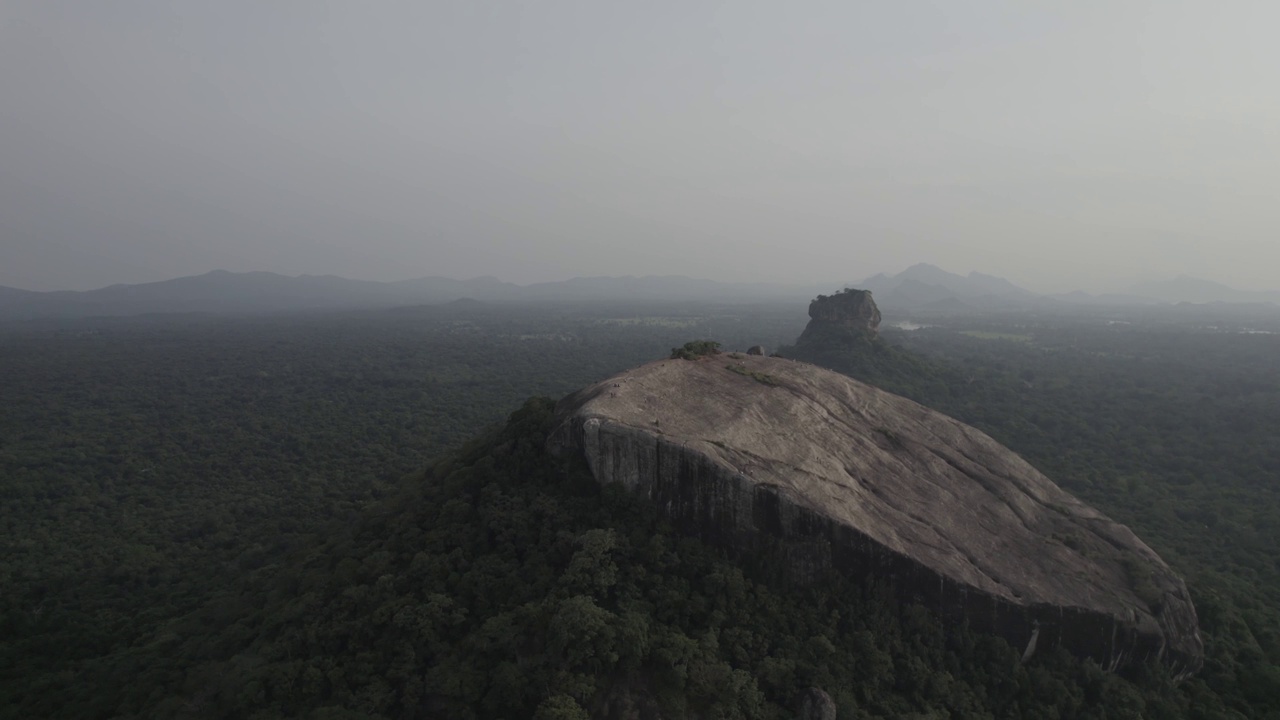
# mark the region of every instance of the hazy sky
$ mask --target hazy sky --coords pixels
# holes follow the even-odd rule
[[[0,0],[0,284],[33,289],[80,289],[224,269],[341,275],[372,279],[492,274],[519,283],[583,275],[684,274],[727,280],[845,281],[927,260],[952,271],[998,273],[1036,289],[1061,290],[1187,273],[1249,288],[1280,288],[1280,5],[1273,2],[1031,2],[662,2],[419,0],[413,2]]]

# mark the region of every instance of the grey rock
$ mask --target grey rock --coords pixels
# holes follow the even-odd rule
[[[837,708],[831,697],[823,690],[811,687],[802,692],[799,699],[797,716],[798,720],[837,720]]]
[[[859,335],[876,336],[881,319],[881,314],[873,299],[870,291],[853,289],[847,289],[830,296],[820,295],[810,303],[808,313],[811,319],[796,344],[811,342],[818,338],[826,339]]]
[[[1060,645],[1112,669],[1158,657],[1180,678],[1200,669],[1204,655],[1196,615],[1184,582],[1130,530],[1068,494],[1017,455],[974,428],[918,404],[808,363],[750,355],[732,362],[712,355],[695,361],[656,361],[579,391],[559,403],[557,425],[548,442],[553,453],[581,452],[598,482],[621,483],[650,498],[683,530],[745,556],[768,537],[778,538],[799,573],[814,577],[831,572],[891,578],[905,599],[925,602],[948,619],[1002,636],[1021,649],[1035,637],[1039,649]]]
[[[759,356],[763,356],[767,354],[764,346],[760,345],[756,345],[751,347],[747,350],[747,355]]]

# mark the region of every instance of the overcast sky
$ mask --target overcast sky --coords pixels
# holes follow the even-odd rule
[[[846,281],[927,261],[957,272],[983,270],[1042,290],[1096,289],[1137,279],[1192,274],[1247,288],[1280,288],[1280,5],[1273,2],[984,2],[601,2],[430,0],[425,2],[0,0],[0,284],[33,289],[80,289],[228,269],[340,275],[368,279],[491,275],[521,283],[583,275],[682,274],[726,280]]]

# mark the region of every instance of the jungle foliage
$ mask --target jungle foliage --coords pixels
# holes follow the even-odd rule
[[[551,401],[531,399],[502,426],[450,451],[533,394],[554,397],[650,358],[690,337],[716,337],[729,349],[790,340],[804,324],[799,312],[770,308],[520,309],[466,306],[258,319],[158,318],[0,328],[0,482],[4,483],[0,565],[0,714],[12,717],[569,717],[646,704],[701,717],[788,717],[796,693],[812,685],[830,691],[844,717],[1269,717],[1280,713],[1277,539],[1280,403],[1276,336],[1174,324],[1108,324],[1095,319],[957,318],[913,333],[885,331],[886,345],[844,370],[938,408],[993,434],[1082,498],[1129,525],[1189,580],[1210,655],[1202,675],[1174,688],[1156,667],[1121,678],[1059,653],[1044,653],[1023,666],[1004,642],[943,624],[922,608],[897,606],[882,586],[849,580],[799,589],[775,574],[769,561],[743,562],[673,533],[643,502],[591,482],[582,468],[542,453]],[[1030,337],[1015,343],[990,332]]]

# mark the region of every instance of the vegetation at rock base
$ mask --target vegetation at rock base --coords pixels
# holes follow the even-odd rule
[[[706,716],[788,717],[797,692],[812,685],[828,690],[846,717],[1267,717],[1280,711],[1280,620],[1277,609],[1280,510],[1273,478],[1280,476],[1280,382],[1276,338],[1134,319],[1133,327],[1067,318],[958,318],[914,333],[884,331],[888,357],[908,357],[913,366],[866,362],[863,377],[973,423],[1015,449],[1076,495],[1130,526],[1189,580],[1209,653],[1203,674],[1174,688],[1154,667],[1123,678],[1053,652],[1018,665],[1020,649],[949,626],[862,583],[799,588],[779,579],[778,561],[742,562],[672,533],[643,505],[541,452],[548,400],[530,401],[509,424],[454,452],[439,455],[533,395],[556,396],[650,358],[695,333],[737,348],[795,338],[804,320],[793,312],[699,310],[686,327],[653,327],[595,314],[501,311],[425,310],[253,320],[122,321],[0,328],[0,524],[0,717],[567,717],[649,702]],[[961,330],[1026,335],[1030,343],[964,334]]]
[[[682,347],[672,349],[670,359],[675,359],[694,360],[701,357],[719,354],[720,343],[715,341],[707,340],[696,340],[685,343]]]
[[[724,367],[734,373],[749,377],[764,385],[774,386],[778,385],[778,380],[773,376],[769,374],[751,370],[745,367],[745,365],[729,363]]]
[[[805,344],[784,345],[778,348],[777,355],[820,365],[888,389],[916,386],[923,382],[934,383],[926,392],[940,395],[946,393],[945,379],[934,366],[918,355],[902,350],[879,337],[863,333],[851,333],[838,329],[822,330],[808,331]]]

